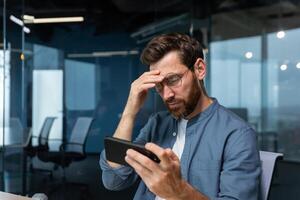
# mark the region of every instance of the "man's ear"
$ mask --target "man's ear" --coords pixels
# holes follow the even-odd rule
[[[205,78],[206,74],[206,65],[203,59],[199,58],[198,58],[195,63],[194,66],[194,72],[196,76],[199,80],[203,80]]]

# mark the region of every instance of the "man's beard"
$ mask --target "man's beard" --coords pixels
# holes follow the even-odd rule
[[[169,99],[164,102],[171,114],[177,119],[181,118],[185,118],[191,114],[195,109],[197,105],[201,95],[201,90],[199,86],[198,80],[194,77],[194,81],[193,82],[192,87],[188,95],[188,96],[187,100],[179,99],[181,100],[176,100],[175,98]],[[167,104],[172,103],[174,102],[182,104],[184,104],[178,107],[172,108]]]

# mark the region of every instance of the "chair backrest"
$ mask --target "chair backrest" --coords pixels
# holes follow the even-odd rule
[[[241,118],[245,120],[246,121],[248,121],[248,112],[247,108],[228,108],[228,109],[237,115]]]
[[[69,152],[73,152],[85,154],[85,144],[87,139],[88,133],[90,129],[92,122],[93,118],[89,117],[79,117],[76,121],[74,126],[72,130],[70,138],[66,146],[66,151]]]
[[[57,118],[55,117],[46,117],[45,121],[44,122],[40,131],[40,133],[38,139],[38,146],[47,146],[48,144],[48,138],[53,124],[55,119]]]
[[[260,199],[263,200],[267,200],[268,198],[270,188],[273,175],[273,173],[275,166],[277,160],[283,158],[283,154],[279,153],[269,152],[264,151],[260,151],[261,168],[262,170],[260,182]]]

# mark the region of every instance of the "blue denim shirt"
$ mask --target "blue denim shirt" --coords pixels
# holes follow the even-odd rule
[[[233,113],[222,106],[214,98],[214,102],[204,111],[188,121],[186,132],[186,137],[185,144],[181,159],[181,169],[182,177],[197,190],[212,199],[229,199],[252,200],[258,199],[258,194],[260,170],[260,164],[259,153],[256,142],[256,133],[249,125]],[[151,117],[134,142],[144,144],[148,142],[152,142],[164,148],[172,148],[177,137],[172,134],[177,132],[177,120],[172,117],[169,112],[159,112]],[[131,167],[123,166],[113,169],[106,163],[105,150],[100,155],[100,164],[102,171],[102,178],[104,186],[108,189],[113,190],[120,190],[130,186],[137,180],[138,176]],[[146,186],[142,180],[135,195],[134,200],[154,200],[155,196]]]

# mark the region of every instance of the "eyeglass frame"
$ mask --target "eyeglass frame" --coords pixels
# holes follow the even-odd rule
[[[155,90],[159,93],[161,93],[163,90],[163,86],[165,85],[170,88],[172,89],[178,87],[180,87],[182,84],[182,79],[189,70],[190,72],[190,68],[189,67],[186,71],[180,74],[171,72],[171,73],[166,74],[164,78],[160,83],[156,83],[155,86]],[[170,77],[170,76],[174,75],[172,76],[178,76],[178,80],[176,80],[176,83],[172,84],[169,80],[169,83],[167,82]]]

